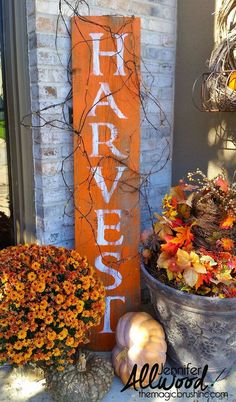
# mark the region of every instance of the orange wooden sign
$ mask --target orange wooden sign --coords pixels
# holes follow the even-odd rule
[[[74,145],[75,223],[76,249],[83,255],[87,255],[89,261],[97,270],[106,287],[106,311],[103,322],[92,334],[91,341],[92,347],[98,350],[110,350],[114,345],[114,333],[119,317],[126,312],[137,309],[140,302],[140,283],[138,250],[140,226],[139,207],[139,191],[140,101],[139,95],[140,35],[140,19],[131,17],[101,16],[103,17],[74,17],[72,21],[72,60],[73,82],[73,122],[76,132]]]

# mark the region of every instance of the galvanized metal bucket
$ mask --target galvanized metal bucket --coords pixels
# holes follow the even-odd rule
[[[167,339],[168,347],[168,355],[174,367],[185,367],[190,363],[192,367],[203,368],[207,363],[208,367],[207,383],[213,381],[221,374],[218,380],[221,380],[229,374],[232,367],[236,361],[236,298],[231,298],[223,299],[216,297],[208,297],[189,294],[170,287],[162,283],[149,274],[143,263],[141,267],[144,278],[150,293],[152,303],[158,320],[164,327]]]

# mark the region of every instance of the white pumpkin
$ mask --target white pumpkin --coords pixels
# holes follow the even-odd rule
[[[165,341],[165,334],[161,325],[150,315],[144,312],[129,312],[120,318],[116,330],[116,343],[117,343],[112,352],[113,365],[116,375],[120,377],[123,383],[126,384],[132,371],[134,364],[137,364],[137,374],[139,373],[144,364],[148,363],[151,368],[154,364],[158,363],[160,367],[160,371],[166,360],[167,345]],[[147,377],[146,384],[148,381]]]

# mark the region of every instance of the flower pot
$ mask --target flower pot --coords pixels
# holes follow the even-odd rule
[[[167,354],[175,368],[187,366],[189,362],[192,367],[203,368],[206,364],[209,366],[206,381],[214,381],[220,373],[224,370],[219,379],[220,380],[227,376],[236,360],[236,300],[232,298],[225,299],[201,296],[186,293],[170,287],[157,280],[152,276],[148,272],[143,264],[141,268],[150,293],[152,303],[156,313],[156,317],[164,327],[167,339],[168,347]]]

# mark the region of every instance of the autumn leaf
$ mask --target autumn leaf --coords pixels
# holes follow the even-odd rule
[[[173,276],[170,274],[173,272],[179,272],[180,269],[179,268],[176,262],[176,257],[165,252],[162,252],[159,256],[158,260],[157,261],[157,266],[161,268],[165,268],[167,270],[167,274],[168,278]],[[174,279],[172,278],[173,279],[168,279],[170,280]]]
[[[177,252],[177,264],[185,268],[193,267],[196,272],[199,273],[205,273],[207,272],[205,266],[201,263],[198,255],[193,251],[192,250],[189,254],[187,251],[180,249]]]
[[[191,231],[193,224],[191,226],[187,226],[179,227],[174,228],[174,231],[178,233],[177,234],[171,241],[172,243],[176,244],[180,247],[189,245],[192,241],[194,237],[193,233]]]
[[[227,193],[228,189],[228,184],[226,180],[221,177],[223,176],[219,176],[215,179],[215,183],[219,188],[220,186],[220,188],[223,192]]]
[[[220,223],[220,227],[223,229],[228,229],[232,228],[234,223],[236,220],[236,218],[233,216],[229,215]]]
[[[173,200],[173,198],[177,201],[175,202],[185,201],[186,199],[186,195],[184,191],[184,185],[177,185],[179,186],[175,186],[171,188],[170,195],[171,195]]]
[[[185,269],[191,267],[191,264],[190,257],[189,253],[181,249],[180,248],[177,252],[177,261],[178,265],[179,265]]]
[[[224,269],[220,272],[220,273],[216,275],[217,280],[224,283],[225,282],[232,280],[231,271],[231,269],[230,268],[226,268]]]
[[[198,277],[197,281],[195,285],[195,289],[198,290],[199,286],[200,288],[204,282],[204,276],[203,274],[199,274]]]
[[[166,273],[167,271],[167,276],[169,281],[173,280],[174,278],[173,272],[171,272],[168,268],[167,270]]]
[[[158,221],[154,223],[153,227],[155,235],[156,234],[157,234],[160,240],[166,240],[167,236],[168,235],[172,235],[173,233],[172,229],[170,227],[170,221],[165,217],[164,216],[162,217],[157,214],[154,216],[158,218]]]
[[[205,263],[209,263],[211,267],[212,266],[216,266],[217,264],[217,263],[212,257],[208,255],[205,255],[200,258],[200,262],[204,264]]]
[[[171,257],[168,253],[164,252],[162,252],[159,256],[158,260],[157,261],[157,267],[158,265],[161,269],[162,268],[168,269],[169,262]]]
[[[178,211],[184,219],[188,219],[190,216],[190,207],[187,205],[182,203],[178,205]]]
[[[200,261],[199,257],[196,253],[192,251],[189,253],[184,250],[180,249],[177,252],[177,264],[182,267],[184,268],[183,276],[185,280],[186,284],[192,287],[196,285],[198,280],[199,274],[203,274],[207,273],[207,271],[205,267]]]
[[[187,285],[191,286],[189,287],[193,287],[195,286],[198,280],[198,275],[193,268],[189,268],[184,271],[183,276]]]
[[[175,238],[173,236],[169,236],[171,239],[168,238],[168,236],[166,236],[166,243],[162,244],[161,247],[161,251],[164,252],[168,253],[170,255],[175,255],[180,245],[172,243],[171,240]]]

